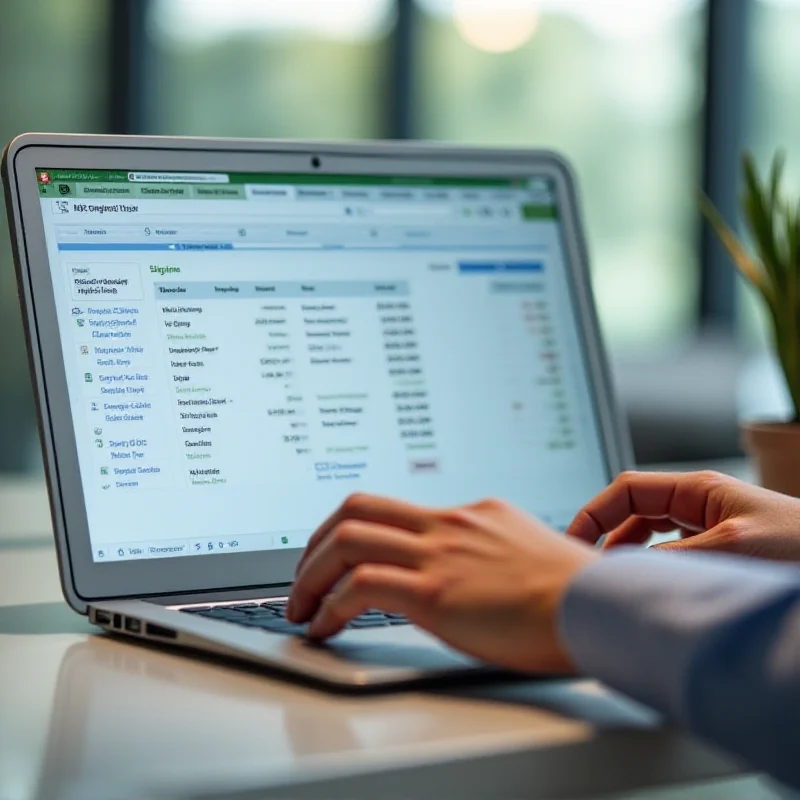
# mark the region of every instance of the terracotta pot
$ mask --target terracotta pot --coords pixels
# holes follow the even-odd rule
[[[742,436],[743,446],[756,463],[761,485],[766,488],[796,497],[800,497],[800,423],[751,423],[742,425]]]

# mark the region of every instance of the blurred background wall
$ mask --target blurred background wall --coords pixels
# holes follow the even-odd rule
[[[420,138],[484,144],[557,148],[573,162],[580,181],[599,311],[640,463],[731,456],[738,452],[737,417],[780,413],[786,403],[782,385],[766,352],[766,330],[758,308],[699,221],[694,192],[702,186],[732,220],[735,216],[739,151],[748,145],[764,164],[777,146],[787,149],[791,186],[800,189],[800,0],[5,0],[0,9],[0,141],[29,130],[225,136],[355,138]],[[0,473],[36,474],[41,468],[8,236],[4,227],[0,233]]]

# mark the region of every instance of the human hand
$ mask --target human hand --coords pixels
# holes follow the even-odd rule
[[[692,473],[624,473],[580,511],[567,532],[567,536],[595,544],[603,534],[608,534],[603,546],[607,549],[627,544],[644,544],[654,532],[669,532],[679,527],[682,539],[657,545],[658,549],[681,550],[714,550],[775,560],[800,561],[800,501],[714,472],[705,471]]]
[[[372,607],[406,615],[411,621],[456,648],[486,662],[521,671],[570,672],[574,668],[557,634],[557,615],[564,593],[578,572],[600,556],[596,550],[562,536],[505,502],[490,500],[458,508],[435,510],[370,495],[353,495],[313,535],[300,564],[286,615],[294,622],[311,621],[309,636],[324,639],[338,633],[349,620]]]

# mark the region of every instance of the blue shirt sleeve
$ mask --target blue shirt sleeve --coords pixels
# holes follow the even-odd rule
[[[602,558],[581,573],[570,588],[562,605],[560,624],[566,647],[581,671],[646,704],[703,737],[796,788],[800,788],[800,568],[716,554],[650,552],[646,550],[622,548]]]

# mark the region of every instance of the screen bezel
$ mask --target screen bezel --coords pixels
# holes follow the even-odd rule
[[[444,177],[548,177],[554,181],[571,293],[575,302],[580,338],[609,479],[631,464],[627,436],[618,413],[595,311],[573,179],[566,163],[554,153],[530,150],[511,151],[404,144],[357,144],[291,143],[244,140],[169,139],[154,137],[118,137],[25,135],[8,147],[4,163],[20,290],[36,394],[52,516],[65,594],[72,605],[82,611],[89,600],[284,586],[290,583],[301,550],[267,551],[107,563],[93,561],[58,326],[35,169],[41,167],[61,169],[117,169],[151,171],[249,172]],[[312,157],[319,157],[321,167],[312,166]]]

